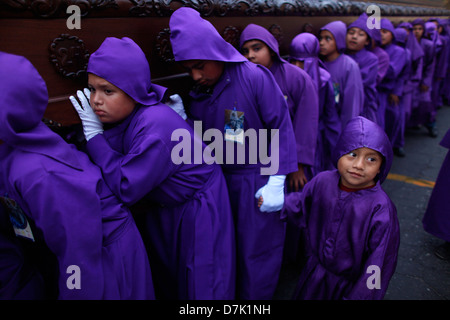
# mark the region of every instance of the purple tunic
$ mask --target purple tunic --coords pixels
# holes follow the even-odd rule
[[[305,233],[306,263],[300,275],[294,299],[326,300],[345,299],[383,299],[396,267],[399,244],[399,224],[395,206],[381,186],[388,173],[392,160],[392,150],[389,140],[381,128],[363,117],[359,117],[352,120],[345,129],[336,147],[334,159],[336,164],[340,156],[360,147],[368,147],[381,153],[386,158],[380,170],[379,179],[374,187],[350,192],[342,190],[339,186],[340,176],[338,170],[321,172],[307,184],[302,193],[291,193],[287,195],[283,214],[303,228]],[[374,275],[378,272],[378,286],[374,286]]]
[[[316,155],[314,175],[322,171],[331,169],[333,166],[331,160],[331,149],[335,146],[341,130],[341,123],[337,112],[333,87],[331,80],[331,76],[321,61],[318,57],[319,53],[319,41],[315,35],[308,33],[301,33],[292,40],[289,49],[290,57],[300,61],[304,61],[304,69],[311,77],[315,86],[318,90],[319,96],[319,133],[317,138]]]
[[[304,165],[305,173],[308,180],[312,178],[314,174],[315,157],[317,145],[317,141],[319,122],[319,112],[317,87],[315,87],[310,76],[303,70],[282,59],[279,53],[278,43],[273,35],[266,29],[258,25],[253,24],[249,24],[242,32],[240,39],[241,48],[244,43],[250,40],[259,40],[265,43],[276,55],[270,68],[287,102],[288,107],[295,135],[297,151],[297,156],[298,162]]]
[[[0,68],[4,73],[0,80],[0,103],[0,139],[6,142],[0,146],[0,195],[15,200],[35,226],[37,241],[43,241],[57,258],[59,270],[58,279],[59,299],[154,299],[153,285],[149,263],[144,244],[129,210],[118,201],[104,182],[99,168],[91,163],[87,155],[77,150],[74,145],[69,145],[59,136],[48,128],[41,120],[48,102],[47,88],[44,81],[33,66],[23,57],[0,53]],[[69,285],[72,266],[78,267],[81,288],[74,288]]]
[[[360,70],[358,64],[351,58],[347,55],[343,53],[346,47],[345,36],[346,38],[346,25],[341,21],[334,21],[319,29],[322,30],[327,30],[333,34],[337,45],[338,51],[341,53],[339,57],[333,61],[324,61],[324,63],[331,76],[333,84],[338,112],[341,120],[341,126],[343,129],[348,121],[357,116],[361,115],[364,107],[364,88]]]
[[[429,233],[450,243],[450,198],[447,193],[450,189],[450,150],[443,162],[430,197],[427,208],[422,221],[424,229]],[[441,140],[440,145],[445,148],[450,149],[450,128],[442,140]]]
[[[378,57],[367,49],[371,47],[370,43],[368,46],[355,53],[349,53],[347,54],[357,62],[360,69],[362,79],[364,87],[364,106],[361,115],[372,121],[377,122],[378,97],[376,88],[378,73],[378,63],[379,65]],[[371,33],[367,26],[367,14],[363,13],[360,17],[348,26],[347,30],[354,27],[361,29],[365,32],[371,44]]]
[[[161,92],[144,89],[151,88],[149,65],[142,50],[130,39],[107,38],[98,51],[91,55],[88,66],[88,73],[102,73],[103,78],[126,90],[135,101],[141,101],[126,119],[111,126],[87,142],[87,150],[92,159],[102,170],[105,180],[119,199],[129,206],[134,205],[133,212],[142,222],[139,226],[147,245],[154,278],[157,299],[233,299],[235,290],[235,249],[233,221],[225,180],[219,166],[215,163],[207,164],[205,158],[198,159],[195,154],[198,147],[203,155],[205,146],[188,124],[169,107],[161,103]],[[182,139],[193,151],[190,157],[179,163],[173,159],[173,153],[180,141],[171,137],[176,130],[182,130]],[[114,62],[120,74],[114,68],[106,72],[102,65]],[[133,81],[136,77],[145,78],[144,83]]]
[[[380,23],[382,28],[391,32],[393,38],[392,42],[383,47],[385,51],[389,54],[390,60],[390,65],[388,71],[383,80],[378,86],[379,96],[379,107],[380,105],[378,116],[380,126],[384,128],[390,139],[392,146],[398,148],[403,146],[402,134],[404,119],[404,109],[401,100],[397,106],[393,104],[389,101],[389,95],[394,94],[400,98],[403,93],[404,80],[401,75],[404,70],[406,63],[406,54],[405,49],[395,44],[395,30],[391,22],[387,19],[382,18]]]
[[[243,130],[279,129],[278,158],[279,162],[276,174],[285,175],[298,170],[294,134],[285,99],[271,72],[264,67],[251,63],[221,37],[212,24],[201,18],[199,13],[190,8],[180,8],[174,12],[170,20],[171,41],[176,61],[199,59],[225,61],[225,68],[223,74],[215,85],[212,93],[203,93],[195,90],[191,92],[192,101],[190,110],[194,120],[201,120],[203,130],[214,128],[223,132],[225,125],[225,110],[234,108],[244,114]],[[221,165],[227,182],[236,227],[238,270],[237,294],[239,299],[271,299],[276,287],[281,266],[285,229],[285,224],[281,221],[278,213],[263,213],[259,210],[255,196],[256,191],[267,183],[269,176],[260,174],[260,169],[264,166],[261,162],[240,164],[235,161]],[[245,159],[249,159],[249,144],[245,143]],[[224,152],[227,144],[238,144],[224,140]]]

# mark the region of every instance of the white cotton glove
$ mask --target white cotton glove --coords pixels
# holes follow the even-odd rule
[[[175,94],[170,96],[168,101],[165,103],[169,106],[176,112],[185,120],[187,119],[187,114],[186,116],[185,110],[182,99],[178,94]]]
[[[77,100],[74,96],[70,96],[69,98],[72,104],[79,115],[82,122],[83,130],[86,140],[88,141],[96,135],[103,133],[103,125],[94,112],[90,105],[89,101],[90,93],[89,89],[85,88],[84,93],[80,90],[77,91],[77,95],[81,103],[81,107]]]
[[[255,194],[255,198],[259,199],[261,195],[263,198],[263,203],[260,208],[260,212],[273,212],[281,210],[284,204],[284,191],[286,175],[274,175],[269,177],[267,184],[259,189]]]

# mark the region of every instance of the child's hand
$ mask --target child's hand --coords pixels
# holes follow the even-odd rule
[[[258,208],[260,208],[263,203],[263,198],[261,195],[258,200]]]
[[[72,104],[79,115],[82,122],[83,131],[86,139],[88,141],[96,135],[103,133],[103,125],[97,116],[91,108],[89,99],[90,97],[90,93],[89,89],[85,88],[84,92],[80,90],[77,91],[77,96],[81,103],[81,105],[74,96],[70,96],[69,98]]]

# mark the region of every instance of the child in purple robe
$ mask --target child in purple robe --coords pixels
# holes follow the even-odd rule
[[[221,165],[226,178],[235,221],[237,245],[237,277],[237,299],[271,299],[275,291],[281,267],[286,224],[280,220],[279,212],[283,205],[285,180],[287,174],[298,171],[296,143],[288,108],[284,96],[271,72],[263,66],[250,62],[230,44],[224,40],[211,23],[200,17],[200,13],[191,8],[182,7],[176,10],[170,18],[171,42],[175,60],[180,62],[190,74],[196,85],[190,93],[189,110],[190,120],[199,120],[203,130],[219,133],[217,149],[222,148],[227,160]],[[227,127],[232,113],[239,115],[241,133],[260,132],[256,136],[259,141],[253,141],[249,135],[241,141],[229,136]],[[256,151],[272,149],[270,167],[260,156],[254,161],[250,161]],[[264,207],[258,208],[256,199],[261,193],[270,200]],[[262,138],[265,132],[274,137],[269,140]],[[244,161],[238,161],[237,153],[244,154]]]
[[[56,277],[59,299],[155,299],[151,271],[144,244],[129,210],[120,203],[105,183],[100,170],[89,160],[88,156],[67,143],[41,121],[48,103],[48,94],[45,82],[28,60],[23,57],[0,52],[0,68],[2,72],[0,79],[0,139],[5,142],[0,147],[0,205],[6,207],[15,227],[15,233],[25,240],[49,248],[56,259]],[[40,254],[39,259],[47,260],[46,256]]]
[[[405,113],[405,128],[409,126],[412,109],[414,92],[418,89],[422,74],[423,60],[424,53],[413,32],[413,25],[407,22],[402,23],[395,29],[396,35],[396,43],[404,48],[410,54],[410,64],[409,76],[407,70],[406,72],[402,99]],[[406,39],[404,33],[399,30],[402,29],[406,31]]]
[[[450,198],[447,193],[450,189],[450,151],[448,151],[446,157],[443,162],[430,197],[422,222],[425,231],[445,241],[445,242],[435,249],[435,254],[441,259],[446,260],[450,260]],[[440,145],[445,148],[450,149],[450,128],[442,140],[441,140]]]
[[[318,174],[319,172],[331,169],[333,166],[331,159],[331,151],[338,139],[341,131],[341,123],[337,111],[334,95],[333,85],[331,81],[331,76],[322,62],[319,58],[319,42],[316,36],[310,33],[301,33],[292,40],[289,48],[290,62],[300,68],[304,69],[311,77],[319,95],[319,131],[316,149],[316,157],[314,175]]]
[[[419,18],[410,23],[413,25],[413,32],[422,48],[424,54],[423,59],[421,79],[418,87],[414,93],[411,117],[409,125],[413,127],[416,126],[423,126],[427,129],[430,136],[433,137],[437,137],[437,130],[435,124],[435,115],[431,101],[431,90],[433,83],[434,72],[436,63],[434,46],[433,42],[425,37],[425,23],[423,19]]]
[[[329,23],[320,29],[320,34],[319,38],[321,58],[330,74],[332,79],[335,95],[335,99],[341,121],[342,128],[344,128],[347,122],[353,118],[360,115],[363,111],[364,105],[364,88],[360,70],[358,65],[354,60],[344,53],[346,46],[346,37],[347,29],[345,24],[341,21],[334,21]]]
[[[317,88],[312,82],[311,77],[303,70],[292,65],[287,61],[281,58],[279,52],[278,43],[274,36],[266,29],[258,25],[250,24],[242,31],[240,38],[240,45],[243,55],[251,62],[262,65],[270,70],[274,76],[287,102],[294,130],[296,141],[298,165],[299,171],[287,175],[289,190],[297,191],[303,188],[304,184],[314,176],[314,169],[317,150],[317,138],[319,130],[319,112]]]
[[[197,159],[195,155],[180,159],[179,154],[191,154],[191,148],[205,154],[205,145],[194,133],[191,127],[168,106],[162,103],[166,89],[151,83],[149,64],[143,51],[134,41],[128,38],[106,38],[98,50],[90,56],[87,70],[90,91],[86,91],[87,98],[78,90],[82,108],[73,96],[71,100],[80,116],[87,142],[86,148],[92,160],[101,168],[106,182],[123,203],[132,207],[147,246],[153,274],[157,299],[235,299],[235,245],[232,215],[225,180],[219,166],[215,163],[207,164],[208,158]],[[189,147],[180,151],[178,141],[181,137]]]
[[[389,54],[390,60],[390,65],[387,73],[383,80],[378,86],[379,100],[379,121],[385,125],[379,125],[384,128],[393,146],[395,155],[406,156],[403,149],[404,143],[403,134],[404,122],[405,118],[403,105],[400,99],[403,93],[404,80],[401,75],[406,65],[406,54],[405,49],[395,44],[395,32],[394,27],[388,19],[383,18],[380,22],[381,29],[382,45],[383,49]]]
[[[346,53],[356,61],[360,69],[364,87],[364,107],[361,115],[372,121],[377,122],[378,97],[376,88],[378,72],[378,57],[373,53],[368,50],[372,45],[371,33],[367,26],[368,15],[364,12],[361,16],[347,27],[346,45],[347,47]]]
[[[309,182],[301,193],[290,193],[286,197],[283,215],[294,221],[303,228],[306,235],[306,263],[300,274],[298,285],[294,295],[294,299],[309,300],[370,300],[383,299],[396,266],[399,246],[399,224],[395,205],[380,186],[388,174],[392,161],[392,147],[384,131],[375,123],[363,117],[357,117],[348,122],[334,150],[333,157],[337,170],[321,172]]]

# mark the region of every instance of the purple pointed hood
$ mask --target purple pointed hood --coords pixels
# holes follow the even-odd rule
[[[191,8],[185,7],[181,7],[174,12],[171,17],[169,22],[170,30],[170,39],[173,52],[176,61],[195,60],[211,60],[227,62],[241,62],[248,61],[244,56],[229,43],[225,41],[212,24],[201,17],[199,12]]]
[[[380,21],[380,28],[383,29],[387,30],[391,32],[393,37],[393,42],[395,42],[395,28],[390,20],[386,19],[387,18],[382,18]]]
[[[325,30],[326,30],[333,34],[336,44],[337,48],[340,53],[344,52],[346,48],[346,38],[347,28],[345,23],[341,21],[334,21],[329,23],[320,29],[320,31]]]
[[[338,160],[344,155],[355,149],[366,147],[374,150],[380,153],[385,158],[380,168],[380,172],[378,175],[378,180],[382,183],[386,178],[392,165],[393,155],[392,146],[384,130],[375,123],[363,117],[359,116],[349,121],[341,134],[339,139],[333,151],[332,159],[335,166],[337,167]]]
[[[407,31],[403,28],[397,27],[394,31],[395,38],[397,43],[406,44],[408,36],[408,35]]]
[[[425,22],[422,18],[418,18],[414,20],[410,23],[414,26],[417,25],[422,25],[422,26],[425,30]]]
[[[289,49],[290,58],[292,58],[300,61],[304,61],[304,69],[311,77],[316,85],[316,86],[319,91],[321,81],[319,67],[326,68],[318,57],[320,49],[319,42],[316,36],[310,33],[301,33],[295,37],[291,42]]]
[[[79,168],[79,164],[68,149],[71,147],[58,135],[50,130],[42,121],[48,102],[48,93],[45,81],[31,63],[24,57],[16,55],[0,52],[0,68],[1,72],[0,81],[0,139],[13,148],[35,153],[43,154],[63,163],[71,165],[72,167]]]
[[[250,40],[258,40],[263,42],[274,52],[275,52],[279,60],[283,60],[282,59],[279,53],[279,45],[276,39],[268,30],[261,26],[254,24],[249,24],[242,32],[240,38],[240,47],[244,46],[244,43]]]
[[[411,23],[407,22],[403,22],[398,25],[398,28],[403,28],[409,30],[409,34],[407,35],[406,46],[410,51],[411,53],[411,57],[412,61],[416,61],[425,55],[422,47],[418,41],[417,40],[413,32],[413,26]]]
[[[348,30],[351,28],[356,27],[364,31],[370,37],[371,37],[371,33],[369,28],[367,26],[368,16],[365,12],[361,14],[355,21],[348,25],[347,30]]]
[[[137,102],[147,106],[154,105],[162,100],[167,89],[161,86],[151,83],[151,76],[149,64],[144,53],[141,49],[132,39],[125,37],[121,39],[111,37],[107,37],[103,42],[99,48],[90,56],[88,64],[87,72],[94,74],[106,80],[122,90]]]

